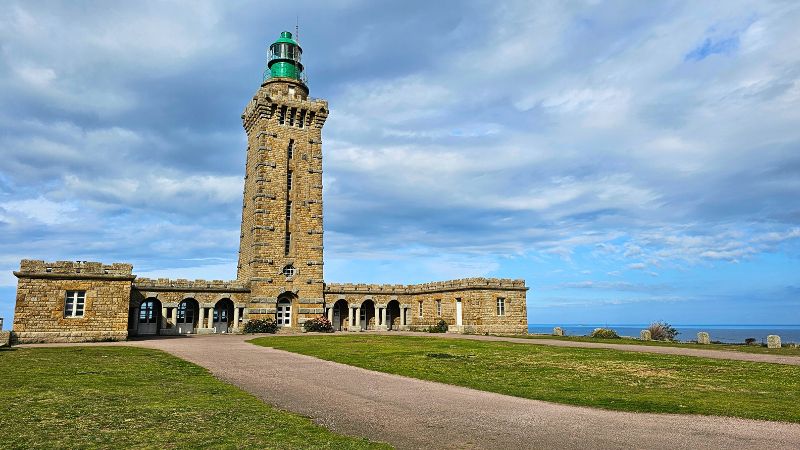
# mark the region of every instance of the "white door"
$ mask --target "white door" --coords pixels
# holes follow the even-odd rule
[[[280,326],[291,326],[291,303],[279,303],[277,309],[277,324]]]
[[[463,324],[463,318],[462,303],[461,299],[457,299],[456,302],[456,326],[462,326]]]

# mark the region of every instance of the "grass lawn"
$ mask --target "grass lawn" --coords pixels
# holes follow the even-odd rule
[[[683,413],[732,416],[748,418],[800,422],[800,366],[796,366],[629,352],[615,350],[541,346],[515,343],[444,339],[432,337],[363,335],[316,335],[264,337],[253,340],[255,344],[303,354],[373,370],[526,398],[636,412]]]
[[[128,347],[62,347],[0,350],[0,449],[19,448],[230,448],[389,448],[361,439],[339,435],[313,423],[310,419],[275,409],[236,387],[221,382],[200,367],[159,351]]]
[[[702,345],[694,343],[682,342],[644,341],[637,339],[630,338],[610,339],[602,339],[585,336],[558,336],[539,334],[530,334],[528,335],[498,335],[501,336],[532,339],[559,340],[569,341],[638,345],[649,346],[660,346],[686,348],[706,350],[719,350],[743,352],[747,353],[770,354],[785,356],[800,356],[800,347],[791,347],[785,346],[778,349],[771,349],[757,345],[731,344],[707,344]]]

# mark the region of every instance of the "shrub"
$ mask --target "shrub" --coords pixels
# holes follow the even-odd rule
[[[589,336],[593,338],[612,339],[617,339],[621,337],[613,329],[605,328],[596,328]]]
[[[434,326],[430,326],[427,331],[430,333],[446,333],[448,330],[448,324],[442,319],[440,319],[438,323]]]
[[[268,333],[273,334],[277,332],[278,326],[276,322],[270,318],[265,319],[251,319],[247,322],[245,324],[243,328],[243,332],[248,334],[255,333]]]
[[[663,321],[659,321],[657,322],[651,323],[648,329],[651,333],[651,338],[654,340],[670,341],[674,341],[676,337],[679,333],[674,327],[667,323]]]
[[[756,338],[752,338],[746,338],[744,342],[745,342],[746,345],[751,345],[755,344],[756,340]]]
[[[333,328],[331,323],[325,316],[321,316],[304,322],[303,327],[306,332],[333,332]]]

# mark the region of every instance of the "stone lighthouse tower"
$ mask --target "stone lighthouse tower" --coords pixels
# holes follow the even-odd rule
[[[237,280],[250,284],[251,298],[248,306],[250,318],[275,317],[281,326],[298,327],[307,319],[323,314],[323,228],[321,131],[328,114],[327,101],[310,98],[301,58],[302,49],[291,33],[285,31],[269,48],[267,66],[262,84],[241,115],[248,140]]]

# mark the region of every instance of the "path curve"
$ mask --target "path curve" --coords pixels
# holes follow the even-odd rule
[[[609,349],[633,352],[664,354],[744,361],[796,365],[800,365],[800,356],[784,356],[772,354],[762,354],[720,350],[712,350],[662,346],[652,346],[629,344],[600,343],[549,339],[520,338],[501,336],[466,335],[451,333],[431,333],[403,331],[393,332],[369,332],[372,334],[435,337],[447,339],[465,339],[487,341],[500,341],[534,345],[540,345],[560,347],[572,347],[602,349]]]
[[[315,422],[339,432],[391,443],[399,448],[638,448],[659,448],[682,449],[711,448],[742,449],[748,448],[800,449],[800,424],[760,421],[721,417],[618,412],[530,400],[372,371],[246,343],[252,336],[229,335],[135,341],[129,344],[162,350],[207,368],[217,377],[235,385],[278,407],[311,417]]]

